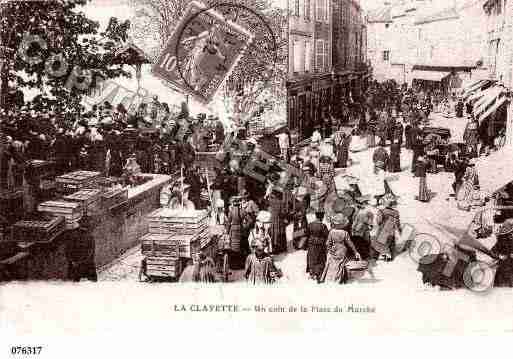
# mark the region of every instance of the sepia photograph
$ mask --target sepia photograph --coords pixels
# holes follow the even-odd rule
[[[86,337],[96,336],[122,343],[124,357],[147,355],[128,349],[149,339],[152,351],[166,344],[166,335],[192,350],[198,341],[178,341],[178,333],[218,333],[239,344],[260,332],[268,334],[330,335],[460,334],[511,334],[513,327],[513,1],[503,0],[0,0],[0,339],[0,358],[31,357],[63,358]],[[100,342],[75,355],[113,356],[115,352],[100,352]],[[68,336],[62,347],[55,342]]]

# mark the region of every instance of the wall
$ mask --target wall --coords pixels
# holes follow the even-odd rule
[[[387,50],[391,51],[392,45],[391,29],[391,25],[389,22],[387,27],[387,23],[375,22],[367,23],[367,57],[373,68],[373,78],[381,82],[387,80],[391,72],[391,67],[390,60],[386,61],[383,60],[383,51]]]
[[[483,59],[483,56],[486,52],[484,47],[485,43],[485,35],[483,31],[485,27],[485,19],[482,8],[479,2],[460,10],[458,18],[447,19],[414,25],[417,36],[417,43],[416,64],[420,65],[437,66],[475,66],[478,60]]]

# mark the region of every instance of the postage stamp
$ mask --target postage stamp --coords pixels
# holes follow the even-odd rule
[[[165,80],[178,89],[193,96],[202,103],[210,103],[223,82],[229,75],[250,44],[253,40],[253,35],[246,29],[226,19],[223,15],[212,8],[207,8],[198,2],[192,2],[176,27],[165,48],[162,52],[153,68],[153,74]]]

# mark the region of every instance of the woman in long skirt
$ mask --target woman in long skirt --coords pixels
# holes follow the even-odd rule
[[[457,201],[457,205],[459,209],[466,210],[468,211],[472,207],[476,192],[476,187],[479,186],[479,180],[477,171],[475,167],[476,160],[471,158],[462,179],[462,183],[459,189],[456,197]]]
[[[356,216],[354,222],[352,226],[352,233],[351,238],[358,252],[363,260],[370,260],[371,239],[370,234],[374,217],[373,213],[362,208]]]
[[[264,243],[257,241],[252,242],[253,252],[246,259],[244,276],[249,284],[257,285],[258,284],[273,284],[282,275],[280,270],[275,265],[273,259],[269,254],[265,253],[264,247]]]
[[[319,282],[330,282],[339,284],[347,282],[347,272],[345,267],[349,259],[349,249],[351,249],[355,255],[356,259],[361,259],[360,255],[350,238],[348,232],[341,228],[345,227],[348,223],[348,219],[343,214],[337,214],[332,219],[332,228],[329,233],[326,247],[328,252],[326,264],[323,272],[320,278]]]
[[[344,133],[342,136],[341,142],[338,148],[337,157],[337,168],[346,168],[349,155],[350,136],[349,136]]]
[[[427,173],[427,164],[424,157],[420,156],[417,161],[415,171],[415,176],[419,178],[419,190],[418,195],[416,199],[422,202],[429,202],[429,191],[427,185],[426,177]]]

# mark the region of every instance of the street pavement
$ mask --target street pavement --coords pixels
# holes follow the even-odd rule
[[[401,164],[402,172],[394,175],[391,185],[395,194],[399,196],[397,208],[401,215],[401,224],[413,227],[416,233],[427,233],[435,237],[440,241],[441,245],[454,243],[465,233],[473,217],[473,213],[457,209],[455,200],[449,196],[452,192],[453,173],[427,174],[428,187],[432,193],[432,197],[429,203],[420,202],[415,200],[418,190],[418,178],[413,177],[410,168],[412,154],[410,150],[403,149],[401,155]],[[417,264],[412,256],[405,252],[397,257],[393,262],[378,261],[377,266],[373,269],[375,278],[371,278],[368,274],[357,280],[351,282],[346,286],[398,288],[425,288],[421,280],[421,275],[417,270]],[[112,263],[99,271],[99,281],[138,281],[139,268],[142,257],[139,245],[129,251]],[[289,249],[287,253],[275,257],[275,262],[282,269],[284,276],[280,281],[284,284],[307,284],[316,285],[308,277],[305,272],[306,258],[306,251],[294,251],[289,244]],[[438,114],[432,114],[430,125],[450,128],[453,141],[460,141],[466,124],[466,119],[448,118]],[[371,175],[372,169],[372,157],[373,149],[350,154],[352,164],[349,170],[362,175]],[[231,280],[235,282],[242,280],[242,271],[233,271]],[[290,225],[287,229],[287,239],[291,240],[292,229]]]

